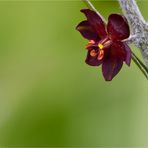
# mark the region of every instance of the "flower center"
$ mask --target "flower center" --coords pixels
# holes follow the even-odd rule
[[[98,45],[99,49],[109,48],[112,43],[111,39],[107,36],[107,37],[103,39],[100,41],[99,41]]]
[[[103,39],[98,43],[98,48],[100,49],[98,55],[97,59],[99,60],[103,59],[104,55],[104,50],[107,48],[109,48],[112,42],[110,39],[110,38],[107,37]]]
[[[99,42],[98,46],[100,50],[104,48],[104,46],[100,43]]]
[[[99,60],[103,59],[104,55],[104,53],[105,49],[109,48],[112,43],[111,39],[107,36],[108,37],[106,37],[98,42],[93,41],[95,40],[90,40],[89,42],[85,47],[86,49],[91,50],[90,52],[90,56],[95,57],[97,57],[98,61]],[[99,51],[98,49],[99,47]]]

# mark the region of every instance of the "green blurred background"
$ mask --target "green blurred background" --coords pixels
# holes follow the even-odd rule
[[[84,47],[87,41],[82,38],[79,33],[75,31],[75,27],[80,21],[84,20],[84,15],[80,13],[80,9],[87,7],[80,1],[49,1],[14,1],[0,1],[0,145],[4,147],[9,146],[27,146],[34,147],[41,146],[85,146],[89,147],[96,146],[148,146],[148,86],[145,78],[133,62],[129,68],[125,65],[118,76],[111,82],[105,82],[102,76],[100,67],[96,68],[86,65],[84,61],[86,54]],[[119,13],[121,12],[117,1],[99,1],[92,1],[106,19],[110,13]],[[148,20],[147,11],[148,5],[148,1],[138,1],[139,6],[146,20]],[[140,56],[141,56],[137,48],[131,48]]]

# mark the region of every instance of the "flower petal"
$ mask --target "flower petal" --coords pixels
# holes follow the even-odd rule
[[[120,59],[126,62],[127,65],[130,66],[131,60],[131,50],[127,44],[119,41],[115,42],[114,42],[111,47],[110,53],[111,55],[110,56],[114,58],[115,58],[115,57]]]
[[[95,30],[96,32],[101,38],[106,36],[107,35],[105,27],[105,24],[99,15],[95,12],[89,9],[82,9],[81,12],[82,12],[86,15],[87,19],[90,24]]]
[[[122,44],[124,44],[124,48],[126,52],[126,57],[125,61],[128,66],[130,66],[131,61],[132,57],[132,55],[130,47],[125,43]]]
[[[83,37],[89,40],[95,40],[93,41],[99,40],[99,37],[95,31],[91,26],[88,21],[83,21],[81,22],[80,22],[76,28],[81,34]]]
[[[90,51],[88,51],[87,56],[85,61],[88,65],[93,66],[99,66],[102,62],[102,60],[98,60],[97,57],[96,55],[96,57],[92,57],[90,54]]]
[[[124,62],[120,59],[116,58],[108,58],[110,59],[106,59],[103,61],[102,68],[102,72],[104,77],[106,81],[110,81],[118,74],[122,67],[123,63]]]
[[[126,18],[121,15],[117,14],[111,14],[108,19],[107,30],[113,41],[114,40],[122,40],[128,38],[130,34],[129,26],[127,22]]]

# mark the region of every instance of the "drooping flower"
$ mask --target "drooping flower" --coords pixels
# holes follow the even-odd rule
[[[121,69],[124,61],[128,66],[130,66],[131,58],[131,50],[129,47],[123,40],[129,37],[130,33],[128,24],[126,19],[124,16],[117,14],[112,14],[109,16],[107,26],[105,23],[97,13],[89,9],[82,9],[81,12],[83,12],[88,20],[81,21],[76,28],[81,34],[84,38],[88,39],[89,41],[85,48],[88,50],[87,56],[85,61],[88,65],[93,66],[98,66],[102,64],[102,72],[104,77],[106,81],[109,81],[113,79],[118,73]]]

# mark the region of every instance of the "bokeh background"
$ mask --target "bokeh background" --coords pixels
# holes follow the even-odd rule
[[[7,1],[1,0],[0,3],[0,145],[4,147],[16,147],[28,146],[32,147],[47,146],[68,146],[75,147],[112,146],[148,146],[148,86],[147,81],[143,75],[133,62],[130,68],[125,65],[117,77],[111,82],[105,82],[102,76],[100,67],[96,68],[86,65],[84,61],[86,54],[84,47],[87,41],[81,37],[79,33],[75,31],[75,27],[80,21],[84,20],[84,15],[80,13],[80,9],[86,7],[84,3],[80,1],[69,1],[55,0],[39,1],[11,0]],[[92,2],[107,20],[109,13],[121,13],[119,6],[117,1],[103,1],[97,0]],[[138,4],[146,20],[148,20],[148,1],[140,1]],[[141,57],[139,51],[133,45],[132,49]]]

